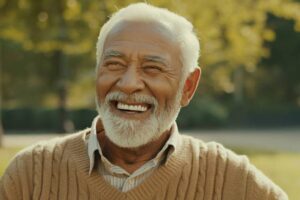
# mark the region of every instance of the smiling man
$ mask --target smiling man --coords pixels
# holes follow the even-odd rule
[[[97,43],[96,98],[99,116],[94,119],[91,128],[69,136],[37,144],[22,151],[13,159],[0,181],[0,199],[90,199],[113,200],[131,199],[140,200],[154,199],[161,200],[166,199],[171,200],[175,199],[186,200],[195,199],[210,200],[214,199],[233,200],[284,200],[289,199],[283,191],[249,163],[246,157],[237,155],[216,143],[205,143],[197,139],[179,134],[175,121],[181,108],[188,105],[194,94],[199,82],[201,71],[197,64],[199,56],[199,42],[193,31],[193,25],[182,17],[164,9],[158,8],[142,3],[138,3],[119,10],[101,29]]]

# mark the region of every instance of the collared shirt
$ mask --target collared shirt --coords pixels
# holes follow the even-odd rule
[[[169,138],[163,147],[156,156],[156,157],[146,163],[131,174],[126,171],[122,167],[112,164],[103,154],[97,138],[97,124],[100,119],[98,115],[93,121],[91,128],[91,132],[86,139],[87,148],[90,161],[90,166],[89,173],[91,173],[95,166],[99,166],[95,169],[103,176],[106,181],[119,190],[124,192],[128,191],[134,188],[140,184],[156,169],[167,161],[169,157],[174,151],[176,147],[176,137],[178,133],[176,123],[174,123],[171,129],[171,133]],[[95,165],[98,161],[99,165]],[[96,156],[97,152],[99,156]],[[97,161],[95,158],[99,158]]]

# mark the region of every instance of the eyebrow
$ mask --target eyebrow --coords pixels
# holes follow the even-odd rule
[[[108,51],[104,53],[104,58],[103,56],[104,60],[112,57],[121,57],[122,58],[126,56],[122,53],[118,51],[114,50],[109,50],[111,51]]]
[[[167,61],[163,58],[159,56],[153,55],[147,55],[143,57],[143,59],[144,61],[160,63],[164,65],[167,65]],[[114,50],[110,50],[106,52],[104,52],[104,60],[112,57],[117,57],[122,58],[126,57],[124,53]]]
[[[146,61],[155,62],[160,63],[164,65],[167,65],[167,61],[163,58],[159,56],[149,55],[145,56],[144,55],[143,60]]]

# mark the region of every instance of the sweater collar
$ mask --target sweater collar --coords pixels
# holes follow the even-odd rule
[[[89,163],[89,174],[91,174],[96,162],[95,158],[97,158],[97,156],[95,156],[97,151],[99,152],[100,157],[102,157],[108,162],[109,162],[107,158],[104,156],[98,141],[97,134],[97,132],[104,130],[100,116],[99,115],[94,118],[94,119],[92,123],[91,130],[89,137],[87,137],[86,141],[88,149]],[[178,128],[176,122],[174,122],[171,128],[171,131],[169,139],[168,139],[163,147],[158,153],[153,160],[159,162],[163,157],[164,162],[162,163],[168,163],[169,158],[176,149],[179,138]]]
[[[187,152],[188,140],[184,140],[185,137],[178,134],[176,141],[176,148],[168,160],[168,162],[153,172],[145,181],[135,188],[127,192],[121,192],[106,182],[104,179],[97,171],[93,170],[89,176],[89,163],[88,152],[86,148],[86,139],[92,130],[88,129],[73,136],[72,135],[72,139],[68,143],[69,148],[67,149],[70,153],[69,158],[77,173],[83,175],[83,177],[86,182],[94,193],[107,199],[148,199],[160,189],[162,185],[169,184],[172,177],[175,177],[182,173],[182,170],[186,168],[188,158],[191,154]]]

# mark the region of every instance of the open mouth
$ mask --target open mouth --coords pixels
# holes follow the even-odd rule
[[[119,111],[129,113],[135,113],[139,114],[140,113],[144,113],[151,109],[152,105],[144,103],[131,103],[116,101],[111,101],[112,105]]]

